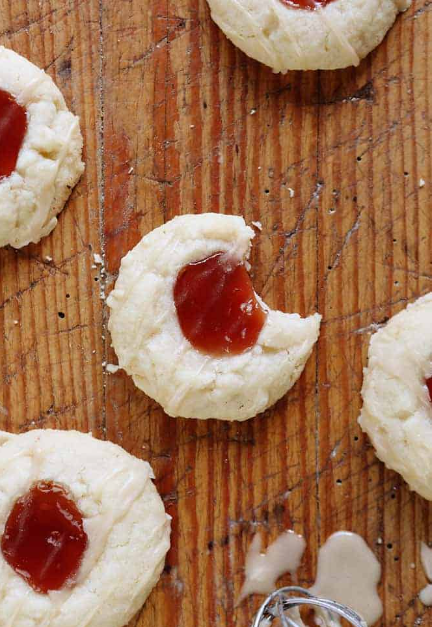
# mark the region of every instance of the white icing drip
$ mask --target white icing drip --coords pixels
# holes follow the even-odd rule
[[[432,581],[432,549],[427,546],[423,541],[421,544],[421,562],[427,578],[430,581]]]
[[[31,476],[32,480],[30,484],[29,489],[33,483],[35,483],[40,474],[40,472],[43,462],[43,457],[41,449],[36,446],[32,450],[32,465]]]
[[[10,618],[9,622],[6,623],[5,627],[13,627],[16,621],[16,620],[20,614],[24,604],[24,599]],[[26,596],[30,593],[28,592],[27,592]]]
[[[56,160],[56,166],[53,170],[51,183],[41,195],[39,201],[40,216],[37,225],[41,229],[46,218],[43,209],[51,207],[56,192],[55,183],[58,173],[68,153],[70,140],[74,132],[76,131],[79,124],[77,117],[74,117],[71,125]],[[54,227],[56,222],[56,217],[53,217],[43,230],[43,236],[49,234]]]
[[[294,623],[295,623],[296,627],[306,627],[306,626],[302,620],[299,608],[295,607],[287,611],[285,611],[284,615],[291,619]]]
[[[315,615],[315,624],[320,627],[341,627],[341,623],[339,618],[336,614],[331,615],[329,612],[324,610],[320,608],[316,608],[314,611]],[[366,623],[363,623],[364,627],[367,627]]]
[[[334,35],[343,50],[351,57],[352,63],[354,66],[358,66],[360,62],[360,59],[357,53],[348,40],[340,27],[326,15],[326,11],[320,6],[317,6],[316,10],[319,15],[324,23],[327,27]]]
[[[261,25],[257,23],[257,28],[261,33],[265,28],[269,33],[268,39],[276,31],[280,28],[280,23],[279,12],[283,8],[288,11],[290,9],[282,6],[281,0],[274,0],[273,5],[270,9],[269,18],[266,24]],[[294,48],[294,54],[300,59],[303,55],[302,49],[297,41],[294,31],[291,35],[291,29],[284,29],[284,36]],[[277,56],[280,64],[284,64],[284,53],[278,50],[274,49],[274,52]],[[270,44],[270,55],[272,55],[271,42],[266,42]]]
[[[425,588],[422,589],[419,595],[419,598],[422,603],[426,606],[432,606],[432,584],[428,584]]]
[[[3,459],[0,463],[0,472],[1,472],[3,468],[11,464],[16,460],[24,456],[25,457],[31,457],[32,453],[31,449],[24,449],[18,451],[11,456],[7,456],[9,457]]]
[[[361,536],[347,532],[339,532],[330,536],[319,552],[317,576],[315,584],[310,590],[312,594],[333,600],[350,607],[363,617],[367,624],[371,625],[379,619],[383,612],[382,604],[377,592],[377,587],[381,574],[381,567],[375,556]]]
[[[319,551],[316,582],[309,590],[315,596],[336,601],[351,608],[364,618],[366,627],[376,622],[382,614],[382,604],[377,592],[377,587],[381,574],[381,567],[375,556],[361,536],[347,532],[339,532],[331,535]],[[290,531],[283,534],[267,549],[266,553],[261,552],[261,538],[259,534],[255,536],[247,554],[245,567],[246,579],[243,585],[239,602],[251,594],[269,594],[276,590],[276,581],[283,573],[290,572],[294,577],[300,563],[306,544],[303,537]],[[336,616],[330,616],[328,612],[318,609],[315,612],[317,624],[323,627],[340,627],[341,623]],[[286,613],[300,627],[304,627],[299,610],[296,608]]]
[[[235,241],[234,244],[225,251],[223,253],[220,258],[222,262],[223,261],[227,260],[228,263],[232,259],[241,262],[246,262],[248,254],[250,250],[251,245],[249,240],[248,246],[245,251],[244,243],[237,241]]]
[[[47,79],[47,76],[44,71],[41,70],[38,76],[31,80],[26,86],[19,94],[16,98],[17,102],[23,105],[23,106],[27,106],[31,101],[31,99],[35,92],[35,89]]]
[[[3,459],[0,465],[0,474],[4,467],[11,465],[17,460],[23,457],[30,457],[30,467],[28,479],[23,489],[22,494],[17,497],[17,500],[30,489],[30,488],[36,481],[40,473],[40,470],[43,460],[40,449],[36,445],[18,450],[12,455],[10,455]]]
[[[181,404],[189,391],[194,388],[193,384],[194,378],[198,376],[204,369],[209,363],[211,358],[207,357],[193,375],[188,377],[188,382],[181,387],[177,389],[175,393],[172,397],[169,404],[170,411],[174,412],[178,412]],[[176,354],[176,358],[180,357],[181,352],[185,352],[187,347],[189,349],[189,343],[185,340],[181,347],[183,349]]]
[[[140,496],[143,492],[149,480],[149,474],[143,475],[141,467],[139,473],[130,473],[128,478],[117,495],[118,502],[121,506],[114,513],[113,509],[86,521],[84,526],[89,537],[96,539],[86,552],[86,556],[77,577],[76,584],[82,583],[94,567],[100,558],[105,548],[108,537],[113,527],[121,521],[128,512],[132,505]],[[110,482],[113,478],[107,478],[105,485]]]
[[[115,476],[127,471],[129,476],[116,496],[116,500],[121,506],[116,509],[111,509],[84,521],[84,527],[89,539],[89,545],[86,551],[82,564],[72,588],[50,592],[49,597],[57,607],[56,613],[48,619],[52,621],[60,612],[63,605],[71,596],[75,587],[84,582],[99,560],[105,549],[109,535],[115,525],[119,523],[128,512],[133,503],[138,499],[144,490],[149,480],[149,474],[143,475],[141,467],[139,473],[134,473],[123,468],[116,470],[101,481],[101,492],[106,484],[111,483]]]
[[[269,594],[275,590],[277,579],[283,574],[287,572],[294,576],[298,568],[306,546],[306,542],[302,536],[296,534],[292,531],[287,531],[281,535],[268,547],[266,552],[262,554],[262,539],[260,534],[255,535],[248,551],[245,567],[246,580],[243,585],[239,602],[251,594]]]
[[[430,359],[426,360],[420,355],[414,351],[408,343],[404,342],[397,344],[394,340],[391,345],[392,355],[392,359],[388,359],[386,351],[387,347],[385,343],[376,346],[376,357],[381,367],[391,378],[399,379],[403,385],[409,388],[413,396],[417,398],[425,410],[430,414],[431,410],[431,405],[429,397],[429,393],[426,384],[426,379],[432,375],[432,364]],[[420,378],[416,373],[420,370]]]
[[[131,367],[131,365],[138,355],[141,349],[142,344],[147,338],[140,328],[146,325],[145,317],[137,316],[129,347],[128,358],[121,361],[121,367],[126,370]],[[121,304],[119,305],[118,312],[121,312],[128,302],[132,293],[135,291],[137,286],[141,279],[140,273],[137,273],[135,281],[130,286],[126,293],[124,295]],[[173,241],[173,245],[171,248],[171,254],[174,253],[179,244],[179,240],[173,234],[166,244],[167,248]],[[154,328],[157,328],[158,322],[163,320],[167,316],[169,315],[169,311],[164,311],[161,317],[155,321]]]
[[[99,612],[101,604],[103,604],[104,600],[109,598],[115,591],[117,584],[115,581],[110,585],[110,587],[104,590],[104,598],[100,600],[100,602],[94,604],[93,608],[86,617],[77,627],[88,627],[95,615]],[[133,594],[131,591],[131,598],[135,598],[135,596],[141,592],[141,586],[140,581],[136,581],[136,590]],[[165,561],[165,557],[161,560],[163,564]],[[134,604],[133,601],[129,604],[132,606]],[[168,522],[164,523],[168,525]]]
[[[79,125],[79,119],[75,116],[64,140],[60,151],[55,161],[55,166],[53,169],[51,178],[45,184],[44,189],[40,189],[40,194],[37,199],[37,209],[30,224],[27,225],[27,231],[30,232],[40,231],[42,237],[46,236],[55,228],[57,221],[56,215],[52,217],[46,225],[45,222],[51,209],[56,192],[55,182],[59,171],[68,153],[70,140]],[[46,76],[44,75],[33,80],[20,95],[27,94],[27,90],[34,90],[36,85]],[[23,222],[18,211],[16,215],[16,225]]]
[[[429,581],[432,581],[432,549],[427,546],[423,541],[421,544],[421,562],[426,576]],[[423,588],[419,595],[420,600],[424,605],[428,606],[432,606],[432,583]]]

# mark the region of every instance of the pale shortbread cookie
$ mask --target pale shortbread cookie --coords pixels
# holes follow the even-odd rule
[[[0,246],[11,245],[16,248],[20,248],[32,242],[36,243],[53,230],[57,223],[56,217],[63,207],[84,169],[81,155],[83,142],[78,117],[69,112],[61,93],[48,75],[23,57],[10,50],[0,46],[0,89],[10,93],[27,111],[28,129],[19,154],[16,169],[9,177],[0,179]]]
[[[393,23],[399,11],[407,10],[412,0],[335,0],[325,6],[312,11],[290,7],[281,0],[208,0],[212,17],[228,38],[244,52],[251,57],[269,66],[276,72],[285,72],[289,70],[335,69],[355,65],[379,44]]]
[[[152,482],[153,474],[149,464],[130,455],[118,446],[75,431],[36,430],[20,435],[0,433],[0,534],[16,500],[28,491],[32,484],[41,480],[57,482],[66,487],[83,515],[85,530],[88,536],[88,546],[74,586],[46,595],[37,593],[8,565],[0,550],[0,626],[20,627],[124,627],[142,605],[159,578],[170,542],[170,521],[165,512],[162,501]]]
[[[412,489],[427,499],[432,500],[432,406],[425,380],[432,376],[432,293],[428,293],[393,317],[385,326],[372,336],[369,349],[368,367],[364,371],[362,394],[364,403],[359,421],[363,430],[368,433],[379,457],[387,467],[400,473]]]
[[[235,253],[239,259],[247,259],[254,233],[241,217],[209,213],[200,215],[186,215],[176,218],[151,232],[123,259],[117,283],[107,302],[111,309],[109,327],[119,363],[132,377],[137,386],[161,404],[166,412],[172,416],[234,420],[246,420],[267,409],[292,387],[300,375],[318,337],[321,316],[317,314],[304,319],[297,314],[287,314],[270,310],[255,346],[242,354],[219,357],[212,357],[199,352],[184,337],[179,325],[173,297],[173,288],[179,272],[186,264],[204,259],[219,251]]]

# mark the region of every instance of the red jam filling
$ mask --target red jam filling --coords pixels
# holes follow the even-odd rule
[[[426,380],[426,384],[428,389],[430,401],[432,402],[432,377]]]
[[[255,345],[267,315],[256,299],[251,280],[244,266],[241,262],[229,257],[226,253],[219,252],[203,260],[186,265],[179,273],[174,288],[174,299],[178,318],[183,334],[195,348],[205,353],[217,356],[229,354],[240,354]]]
[[[8,564],[37,592],[46,594],[50,591],[60,589],[76,575],[82,560],[88,541],[87,535],[84,530],[82,515],[70,496],[62,486],[52,482],[38,482],[24,496],[17,500],[7,520],[1,543],[2,553]]]
[[[18,157],[27,129],[27,118],[26,109],[17,103],[15,99],[7,92],[0,89],[0,179],[11,175],[15,169]]]
[[[320,7],[324,7],[328,4],[334,0],[281,0],[282,3],[290,7],[298,9],[309,10],[314,10]]]

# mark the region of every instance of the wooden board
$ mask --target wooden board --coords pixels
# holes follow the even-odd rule
[[[255,531],[262,531],[266,542],[288,527],[306,536],[309,545],[298,578],[306,586],[314,580],[318,546],[335,530],[348,529],[364,535],[383,565],[381,592],[385,605],[384,626],[432,625],[432,616],[415,597],[426,581],[419,562],[419,540],[432,541],[432,510],[427,502],[411,493],[397,475],[384,469],[357,425],[362,377],[371,329],[432,288],[431,147],[432,5],[429,0],[415,0],[413,8],[400,17],[383,44],[355,70],[277,75],[237,51],[211,21],[205,0],[0,0],[0,41],[46,69],[62,89],[71,108],[81,116],[87,168],[53,234],[38,245],[19,250],[0,249],[0,427],[17,432],[36,427],[77,428],[114,441],[151,462],[168,511],[173,517],[172,547],[161,582],[131,626],[188,627],[250,625],[259,598],[235,607],[243,577],[245,554]],[[101,363],[115,361],[106,327],[107,315],[99,285],[113,286],[121,258],[144,234],[180,212],[229,211],[264,224],[254,244],[252,262],[255,286],[271,306],[307,315],[318,309],[324,318],[319,344],[295,388],[265,415],[242,424],[173,420],[138,390],[124,373],[106,375]],[[104,257],[107,275],[92,267],[95,251]]]

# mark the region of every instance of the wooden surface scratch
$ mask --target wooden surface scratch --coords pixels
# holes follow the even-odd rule
[[[410,492],[398,476],[384,469],[357,425],[362,377],[371,331],[415,298],[431,290],[432,274],[431,48],[432,16],[430,0],[416,0],[413,7],[399,18],[382,45],[354,70],[277,75],[238,52],[212,23],[205,0],[0,0],[0,41],[48,71],[63,92],[71,109],[80,115],[85,143],[86,171],[51,236],[20,251],[0,249],[0,428],[17,432],[36,427],[76,428],[113,441],[152,463],[167,510],[173,517],[172,547],[161,582],[131,626],[186,627],[249,625],[260,600],[252,598],[236,608],[248,545],[258,529],[268,541],[287,527],[307,536],[308,546],[298,577],[305,586],[314,580],[318,546],[333,532],[344,528],[363,534],[384,567],[380,592],[386,608],[381,626],[432,625],[432,616],[416,598],[426,581],[419,562],[419,541],[432,541],[430,504]],[[106,328],[107,312],[103,298],[115,281],[122,256],[148,231],[180,213],[231,212],[262,223],[251,254],[254,286],[272,307],[307,315],[318,310],[324,317],[319,344],[296,387],[265,415],[240,425],[167,418],[158,405],[136,390],[125,373],[106,374],[102,363],[117,363]],[[105,265],[95,267],[93,253],[101,254]]]

